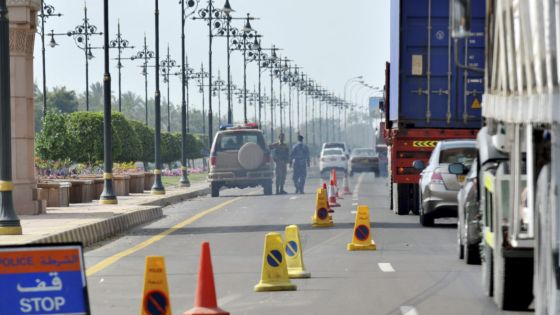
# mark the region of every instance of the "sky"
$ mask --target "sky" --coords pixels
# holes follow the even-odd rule
[[[259,20],[251,21],[252,26],[262,36],[262,47],[275,46],[282,49],[279,54],[287,57],[301,67],[301,71],[341,98],[344,94],[344,86],[348,79],[361,75],[366,83],[376,87],[382,87],[384,83],[384,64],[389,58],[389,0],[350,0],[344,1],[322,0],[231,0],[230,4],[235,11],[231,16],[244,18],[248,12]],[[154,1],[140,0],[112,0],[110,4],[110,39],[116,39],[117,24],[120,20],[122,36],[136,48],[123,50],[123,58],[134,55],[142,49],[144,33],[150,50],[155,50],[154,15]],[[78,48],[71,37],[62,35],[54,37],[59,45],[54,48],[46,47],[47,89],[57,86],[66,86],[80,94],[85,90],[85,63],[83,51]],[[44,0],[48,4],[54,6],[57,13],[62,13],[63,17],[51,17],[46,20],[45,33],[66,33],[83,23],[84,5],[87,5],[89,22],[103,31],[102,0]],[[181,42],[181,17],[179,0],[160,0],[160,54],[163,59],[169,44],[171,58],[180,64]],[[186,26],[187,53],[191,67],[199,70],[202,63],[208,69],[208,28],[205,21],[188,19]],[[143,97],[144,93],[144,79],[141,75],[141,60],[132,61],[122,60],[122,91],[131,91]],[[226,38],[213,38],[213,76],[220,72],[222,79],[226,79]],[[89,82],[103,82],[103,50],[93,50],[95,58],[90,61]],[[231,58],[233,83],[241,88],[243,84],[243,60],[241,52],[233,52]],[[355,84],[349,86],[347,100],[365,105],[371,92]],[[40,36],[36,36],[34,74],[36,84],[42,86]],[[181,101],[180,76],[170,79],[170,100],[177,105]],[[258,84],[256,63],[249,63],[247,67],[247,86],[250,90]],[[117,86],[117,60],[111,60],[112,89],[116,96]],[[148,79],[148,95],[154,96],[154,70],[150,69]],[[91,42],[94,47],[102,47],[103,36],[91,36]],[[263,90],[269,91],[268,71],[263,75]],[[166,99],[167,88],[160,79],[162,95]],[[213,4],[220,9],[226,0],[216,0]],[[240,20],[231,23],[238,28],[242,28],[244,21]],[[199,8],[207,5],[207,0],[200,0]],[[239,114],[240,106],[236,104],[235,115]],[[111,52],[111,58],[117,57],[114,48]],[[195,94],[190,97],[194,100],[202,96]],[[50,37],[45,40],[47,45]]]

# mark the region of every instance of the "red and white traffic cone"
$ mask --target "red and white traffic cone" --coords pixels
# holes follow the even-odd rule
[[[336,197],[336,193],[334,184],[334,180],[331,180],[330,185],[328,191],[328,202],[330,207],[340,207],[340,204],[337,203]]]
[[[328,191],[327,184],[324,182],[323,181],[322,190],[324,190],[328,197]],[[329,213],[334,213],[334,209],[331,208],[328,202],[327,203],[327,208]]]
[[[348,176],[347,173],[343,179],[343,195],[350,195],[353,193],[350,190],[348,183]]]

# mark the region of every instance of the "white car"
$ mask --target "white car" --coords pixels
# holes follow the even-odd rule
[[[323,143],[322,147],[322,151],[324,151],[326,149],[340,148],[346,155],[348,159],[349,155],[349,151],[350,152],[346,143],[342,142],[330,142],[326,143]]]
[[[322,178],[327,178],[330,171],[334,168],[338,172],[342,172],[346,173],[347,169],[347,158],[346,154],[342,149],[338,148],[328,148],[323,150],[322,151],[320,156],[319,167],[320,172]]]

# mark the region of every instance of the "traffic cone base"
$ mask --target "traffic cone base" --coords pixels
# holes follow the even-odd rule
[[[278,291],[288,291],[297,290],[297,286],[291,283],[288,273],[287,263],[285,257],[285,250],[283,246],[282,238],[279,233],[267,233],[265,239],[261,277],[260,281],[254,288],[255,292]]]
[[[356,215],[354,228],[352,242],[347,244],[347,251],[364,250],[376,250],[376,245],[371,236],[371,232],[369,214],[369,210],[368,206],[364,205],[360,205],[357,210]]]
[[[368,250],[376,250],[376,245],[374,241],[372,239],[371,244],[360,244],[348,243],[347,246],[347,250],[349,251]]]
[[[334,224],[331,219],[331,221],[323,223],[314,223],[313,222],[312,227],[330,227],[334,225]],[[313,220],[313,217],[312,218]]]
[[[184,313],[184,315],[230,315],[230,313],[225,311],[218,307],[213,308],[205,307],[193,307],[192,309]]]

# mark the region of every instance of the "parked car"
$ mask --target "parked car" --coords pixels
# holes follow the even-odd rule
[[[343,142],[331,142],[327,143],[323,143],[321,152],[326,149],[333,148],[340,148],[345,154],[348,159],[349,155],[349,150],[347,145]]]
[[[462,164],[453,164],[449,165],[449,172],[461,176],[468,170],[466,178],[457,196],[458,204],[458,213],[457,232],[459,251],[459,259],[465,259],[466,264],[480,264],[480,255],[479,244],[481,240],[480,212],[479,205],[478,168],[476,159],[470,168],[470,170]]]
[[[320,157],[319,166],[320,173],[322,178],[327,178],[329,173],[333,169],[346,173],[347,169],[347,157],[343,150],[339,148],[329,148],[322,150]]]
[[[417,169],[422,171],[420,175],[419,186],[419,194],[418,199],[419,205],[420,223],[424,226],[430,226],[434,224],[434,219],[445,217],[457,217],[457,194],[461,186],[459,185],[465,180],[465,175],[450,174],[448,168],[450,164],[457,163],[461,163],[467,167],[470,167],[476,157],[476,144],[474,140],[445,140],[438,143],[432,153],[428,164],[425,168],[423,161],[419,160],[414,161],[413,166]]]
[[[349,175],[352,176],[356,173],[361,172],[374,172],[377,177],[379,173],[379,157],[377,153],[373,149],[367,148],[356,148],[352,150],[349,160]]]
[[[212,197],[218,197],[220,188],[224,187],[233,188],[241,188],[262,186],[266,196],[272,194],[273,164],[262,131],[257,129],[257,124],[248,124],[243,126],[231,127],[225,127],[215,135],[211,148],[210,155],[210,167],[208,177],[211,187],[211,193]]]

